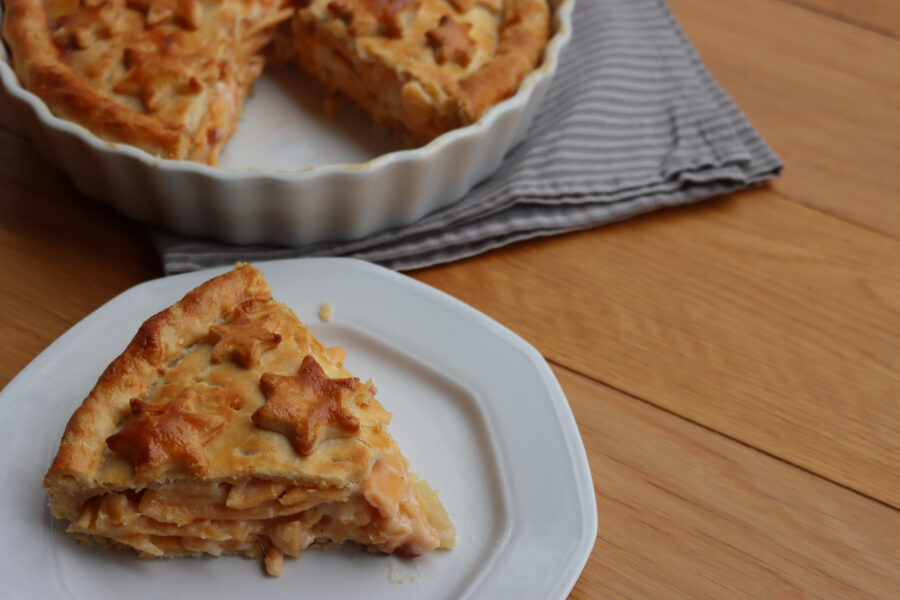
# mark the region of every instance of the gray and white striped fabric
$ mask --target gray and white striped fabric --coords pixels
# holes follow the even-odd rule
[[[576,0],[573,38],[563,53],[556,79],[524,141],[511,151],[496,174],[455,203],[402,228],[383,232],[356,241],[287,248],[270,246],[238,246],[187,238],[160,230],[153,233],[168,274],[235,262],[304,256],[354,256],[402,271],[460,259],[520,240],[578,230],[613,222],[663,207],[689,203],[744,188],[779,175],[782,163],[707,71],[663,0]]]

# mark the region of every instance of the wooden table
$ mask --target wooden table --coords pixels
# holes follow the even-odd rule
[[[572,598],[774,598],[779,597],[900,598],[900,3],[890,0],[671,0],[671,5],[709,67],[787,163],[783,177],[770,186],[585,232],[520,244],[465,261],[412,273],[414,277],[456,296],[520,333],[543,353],[558,375],[581,429],[593,474],[600,524],[594,550]],[[26,139],[0,128],[0,385],[4,385],[58,335],[105,301],[134,284],[163,274],[144,228],[83,197],[37,156]]]

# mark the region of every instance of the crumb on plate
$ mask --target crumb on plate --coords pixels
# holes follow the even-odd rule
[[[331,318],[332,309],[329,302],[323,302],[320,307],[318,312],[318,316],[322,322],[329,322]]]

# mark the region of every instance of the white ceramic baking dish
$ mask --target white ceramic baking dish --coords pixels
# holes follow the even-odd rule
[[[0,79],[4,100],[11,105],[17,128],[26,133],[49,162],[65,172],[79,190],[89,196],[104,201],[126,216],[164,226],[174,231],[236,243],[306,244],[320,241],[356,239],[383,229],[400,226],[454,201],[496,170],[505,154],[523,137],[556,71],[559,55],[570,36],[574,0],[551,0],[553,32],[541,66],[524,80],[517,94],[488,111],[477,123],[446,133],[419,149],[399,149],[389,135],[378,131],[358,110],[347,106],[331,119],[322,119],[322,90],[298,71],[264,73],[246,106],[237,133],[225,149],[219,167],[160,159],[131,146],[103,141],[82,127],[54,116],[41,99],[21,87],[11,67],[5,48],[0,48]]]

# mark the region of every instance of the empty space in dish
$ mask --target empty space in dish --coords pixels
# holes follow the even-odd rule
[[[348,101],[330,99],[321,84],[295,66],[287,65],[280,68],[266,70],[254,84],[254,93],[245,103],[236,132],[222,152],[219,167],[225,169],[256,169],[293,171],[331,164],[362,164],[391,151],[406,149],[397,136],[375,125],[363,111]],[[335,108],[330,114],[326,107],[329,102],[335,102]]]

